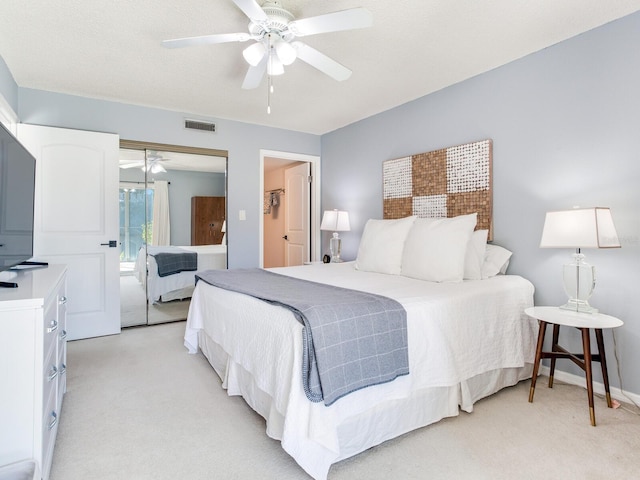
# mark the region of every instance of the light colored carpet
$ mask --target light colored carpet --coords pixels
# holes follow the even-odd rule
[[[120,275],[121,325],[125,327],[143,325],[147,324],[145,295],[144,288],[133,275]],[[190,303],[190,299],[158,303],[149,305],[148,320],[149,325],[186,319]]]
[[[68,388],[61,415],[51,475],[52,480],[276,479],[289,480],[309,478],[281,448],[279,442],[265,436],[265,422],[247,406],[241,398],[227,396],[218,377],[202,355],[188,355],[182,344],[184,322],[128,329],[120,335],[70,342],[68,346]],[[465,413],[407,434],[334,465],[329,472],[329,480],[366,479],[476,479],[480,480],[575,479],[634,479],[640,476],[640,417],[622,409],[607,409],[604,399],[596,398],[595,408],[598,427],[590,427],[585,389],[558,383],[551,389],[546,388],[546,377],[538,381],[534,403],[528,403],[529,382],[523,382],[477,403],[472,414]]]

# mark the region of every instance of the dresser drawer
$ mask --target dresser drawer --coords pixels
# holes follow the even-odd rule
[[[43,370],[42,379],[43,385],[42,389],[43,395],[43,405],[45,405],[51,395],[56,398],[58,379],[60,373],[58,365],[57,346],[57,342],[54,342],[49,345],[49,351],[45,353],[46,357],[43,363]]]
[[[57,343],[59,336],[59,324],[56,305],[52,301],[46,308],[43,319],[44,323],[43,330],[43,352],[48,352],[52,344],[54,345]]]
[[[56,405],[56,398],[55,391],[52,391],[50,396],[45,403],[42,427],[42,478],[48,478],[49,471],[57,432],[59,416],[59,410]]]

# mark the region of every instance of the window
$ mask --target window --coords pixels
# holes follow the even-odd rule
[[[153,187],[145,189],[143,185],[121,183],[119,191],[120,243],[121,247],[120,258],[121,263],[135,262],[138,252],[143,245],[151,242],[152,223],[153,213]],[[150,220],[145,222],[145,218]]]

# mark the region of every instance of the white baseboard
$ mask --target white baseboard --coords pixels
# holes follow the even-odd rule
[[[565,383],[582,387],[586,389],[586,381],[584,376],[576,375],[561,371],[556,368],[554,375],[554,379],[558,380]],[[636,405],[640,405],[640,395],[628,392],[615,387],[610,387],[611,397],[621,402],[629,403],[630,398]],[[593,382],[593,389],[595,394],[604,396],[605,392],[604,385],[599,382]],[[550,368],[548,366],[540,365],[540,374],[548,377]]]

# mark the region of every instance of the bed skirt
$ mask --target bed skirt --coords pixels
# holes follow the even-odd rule
[[[408,432],[434,423],[444,418],[458,416],[461,409],[472,413],[474,403],[506,387],[514,385],[520,381],[532,377],[532,364],[527,363],[524,367],[493,370],[470,378],[457,385],[448,387],[429,387],[413,392],[410,397],[391,399],[379,404],[375,408],[343,419],[333,427],[338,440],[339,452],[330,450],[307,435],[299,436],[293,441],[283,441],[285,418],[275,407],[270,395],[259,388],[250,373],[226,353],[221,346],[200,330],[198,334],[198,345],[222,381],[222,387],[226,389],[229,395],[241,395],[250,407],[266,419],[266,432],[269,437],[281,441],[283,449],[310,475],[317,480],[326,479],[331,465],[339,461],[353,456],[367,449]]]

